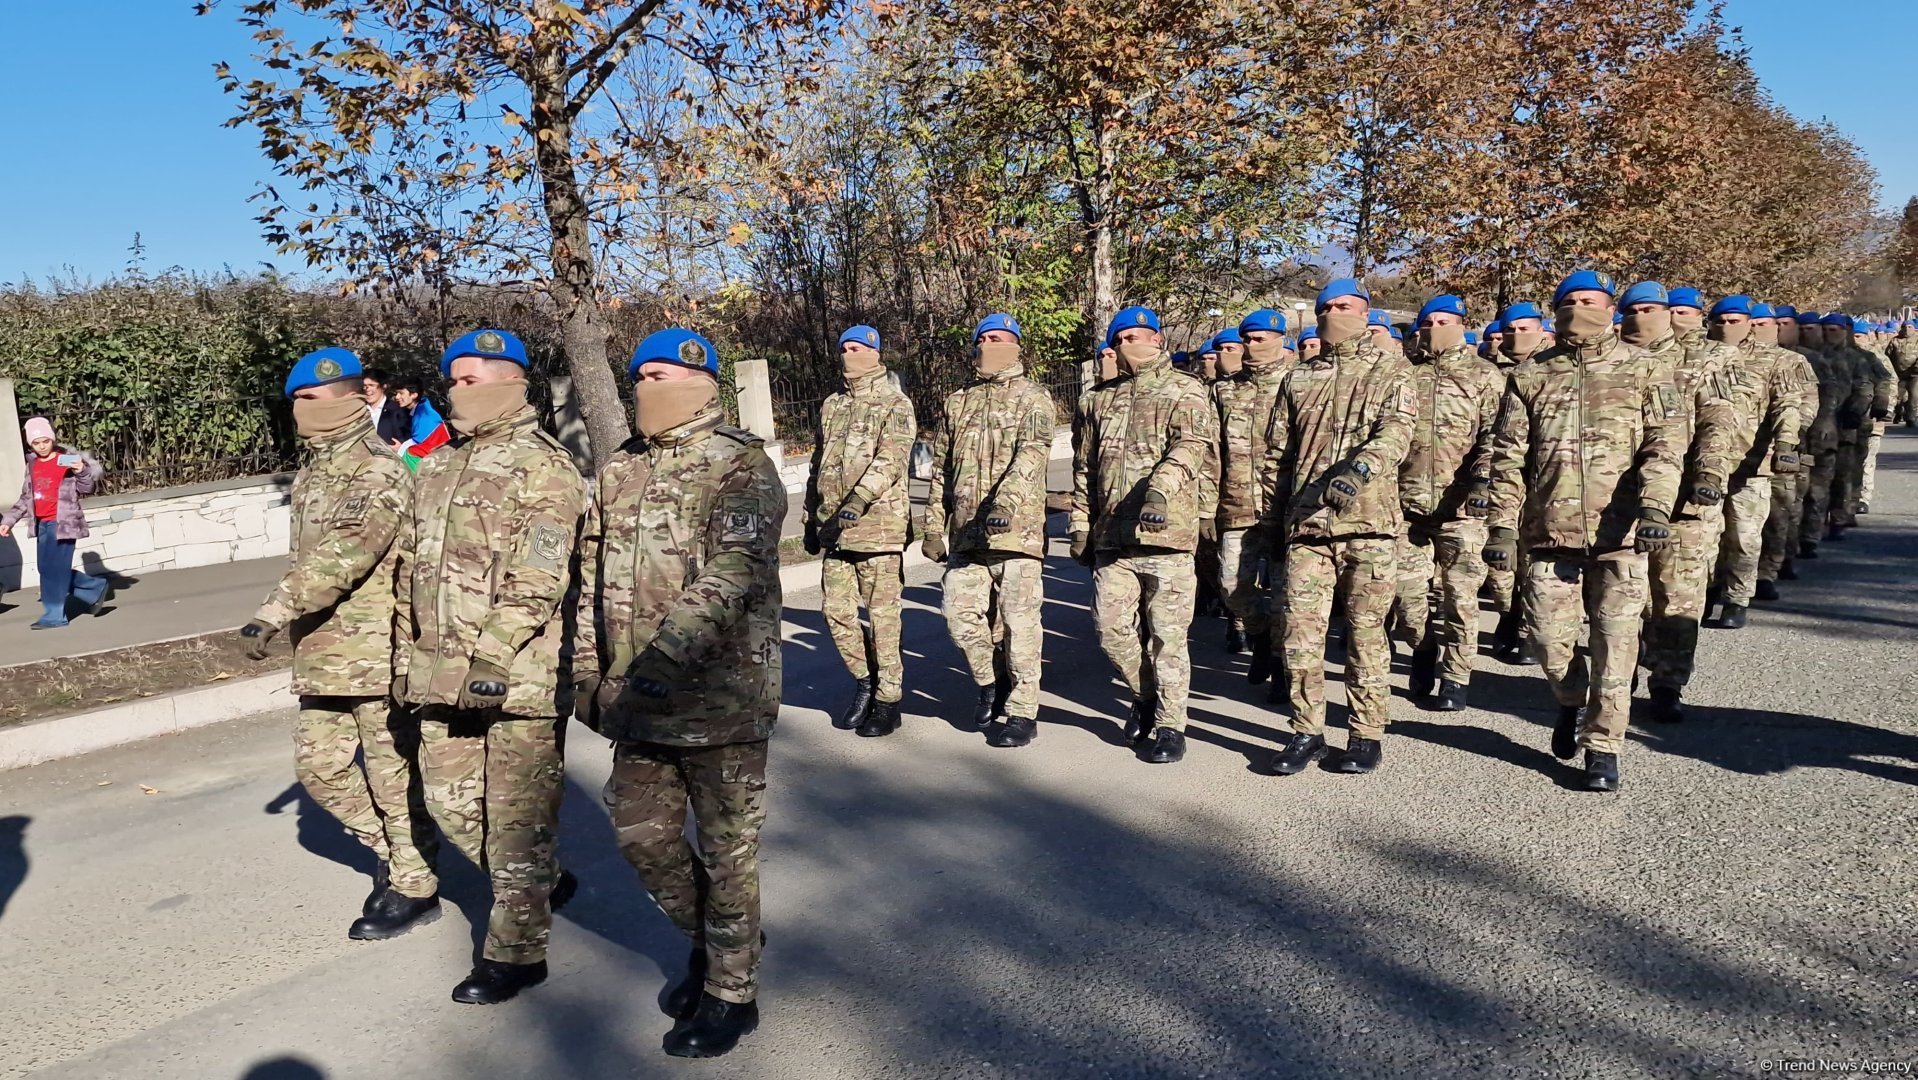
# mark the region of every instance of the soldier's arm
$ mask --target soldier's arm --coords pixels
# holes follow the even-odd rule
[[[1653,380],[1649,377],[1641,389],[1641,411],[1644,434],[1635,457],[1640,479],[1639,504],[1641,509],[1655,509],[1668,516],[1677,505],[1687,449],[1673,438],[1664,400]]]
[[[1188,484],[1198,486],[1202,497],[1211,458],[1209,447],[1213,438],[1211,426],[1207,421],[1210,411],[1209,398],[1202,391],[1184,394],[1168,416],[1167,448],[1151,471],[1147,484],[1149,490],[1165,493],[1173,492]]]
[[[1069,511],[1068,532],[1072,534],[1090,533],[1092,524],[1090,501],[1091,472],[1096,430],[1091,412],[1094,398],[1089,392],[1081,396],[1080,425],[1074,440],[1074,487]]]
[[[1211,431],[1206,440],[1207,459],[1203,469],[1198,505],[1198,517],[1201,521],[1217,517],[1220,498],[1223,427],[1221,423],[1219,405],[1214,394],[1204,415],[1204,421]]]
[[[787,497],[776,470],[762,453],[743,455],[720,484],[705,529],[705,558],[699,575],[683,590],[668,611],[648,649],[656,649],[684,668],[699,662],[707,647],[742,617],[766,592],[758,567],[776,560]]]
[[[1849,383],[1846,404],[1854,415],[1868,417],[1874,401],[1876,388],[1871,364],[1853,356],[1841,361],[1849,365],[1848,372]]]
[[[1274,407],[1263,435],[1263,452],[1260,456],[1257,484],[1262,494],[1261,522],[1276,525],[1283,517],[1291,492],[1282,489],[1287,469],[1287,455],[1290,449],[1290,421],[1292,410],[1289,392],[1290,374],[1281,381]]]
[[[1031,499],[1044,500],[1046,471],[1049,460],[1056,412],[1049,396],[1035,386],[1035,392],[1028,397],[1018,425],[1015,443],[1007,468],[992,488],[991,501],[995,507],[1009,516],[1019,516],[1027,512]]]
[[[1489,481],[1498,417],[1502,401],[1502,380],[1495,368],[1487,364],[1491,370],[1482,372],[1476,387],[1477,424],[1474,444],[1465,462],[1465,472],[1474,479],[1482,482]]]
[[[1488,520],[1490,527],[1518,529],[1525,488],[1525,473],[1531,440],[1529,410],[1517,379],[1508,377],[1495,423],[1491,456],[1489,497],[1492,505]]]
[[[1888,414],[1896,403],[1897,397],[1897,376],[1886,359],[1874,352],[1867,354],[1870,358],[1870,372],[1873,383],[1872,409],[1880,413]]]
[[[933,462],[925,513],[925,536],[943,538],[947,535],[947,496],[946,492],[947,472],[952,452],[951,416],[957,395],[948,396],[933,438],[932,451]]]
[[[905,477],[916,428],[910,400],[899,394],[892,402],[882,419],[876,437],[874,456],[848,495],[863,500],[869,505]]]
[[[513,535],[504,539],[503,572],[489,617],[481,627],[471,659],[509,670],[516,655],[541,628],[548,624],[569,587],[572,558],[586,501],[584,483],[569,462],[546,456],[529,468],[518,493],[499,520],[512,523]]]
[[[1723,392],[1723,384],[1733,376],[1727,371],[1719,378],[1699,379],[1693,395],[1694,435],[1700,471],[1724,479],[1729,477],[1736,464],[1734,453],[1739,432],[1739,420],[1735,406]]]
[[[1365,439],[1355,449],[1354,460],[1366,464],[1371,476],[1377,478],[1395,477],[1409,449],[1412,434],[1418,415],[1418,404],[1409,369],[1401,368],[1392,378],[1386,392],[1386,407],[1374,421]]]
[[[394,677],[402,680],[409,673],[413,632],[412,578],[417,547],[416,534],[416,520],[410,500],[404,511],[395,541],[397,552],[394,593],[395,605],[393,629],[394,646],[392,660]]]
[[[1760,431],[1764,431],[1768,423],[1773,434],[1770,451],[1775,454],[1787,446],[1797,447],[1801,422],[1799,413],[1798,390],[1795,384],[1793,368],[1783,362],[1773,363],[1767,375],[1769,403],[1766,415],[1760,419]]]
[[[324,535],[292,566],[254,616],[256,620],[282,628],[301,616],[328,609],[366,580],[393,547],[411,508],[411,473],[395,458],[377,457],[358,471],[335,502]]]
[[[607,467],[601,467],[595,482],[594,497],[588,501],[580,528],[576,554],[579,571],[579,600],[573,645],[574,671],[599,672],[599,618],[601,575],[600,567],[604,538],[604,502],[611,492]]]

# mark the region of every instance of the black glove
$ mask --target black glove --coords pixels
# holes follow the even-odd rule
[[[985,524],[985,530],[988,535],[1002,535],[1011,531],[1012,523],[1009,514],[1001,510],[994,504],[989,504],[986,509]]]
[[[1356,500],[1366,480],[1364,475],[1350,466],[1344,466],[1334,471],[1327,479],[1322,495],[1322,503],[1337,512],[1343,512]]]
[[[1464,507],[1467,517],[1482,519],[1490,516],[1492,508],[1488,483],[1484,481],[1475,481],[1472,489],[1465,501]]]
[[[1723,479],[1710,474],[1701,474],[1694,483],[1691,490],[1691,501],[1696,504],[1708,506],[1719,503],[1723,497]]]
[[[1503,527],[1495,527],[1490,530],[1489,539],[1481,554],[1484,560],[1491,568],[1503,570],[1511,567],[1516,560],[1517,534],[1514,529]]]
[[[1653,508],[1642,508],[1635,530],[1635,550],[1646,554],[1662,551],[1672,546],[1668,514]]]
[[[1069,552],[1072,559],[1083,566],[1092,566],[1089,547],[1089,534],[1085,532],[1072,532],[1069,539]]]
[[[1856,429],[1863,425],[1864,416],[1856,410],[1848,407],[1838,412],[1837,421],[1840,429]]]
[[[255,618],[239,630],[239,634],[248,645],[244,654],[250,659],[258,661],[267,658],[269,642],[280,633],[280,628]]]
[[[626,686],[641,699],[642,705],[647,702],[662,703],[670,697],[677,684],[683,681],[683,672],[678,664],[658,649],[650,647],[638,656],[628,668],[625,680]]]
[[[802,542],[805,552],[810,555],[819,555],[823,551],[818,527],[816,523],[810,520],[805,523]]]
[[[488,661],[475,661],[470,665],[465,689],[459,695],[457,705],[461,710],[476,710],[494,708],[502,704],[508,692],[509,673]]]
[[[930,560],[937,563],[946,563],[948,556],[946,537],[942,534],[927,535],[921,542],[922,553]]]
[[[1773,469],[1775,473],[1786,475],[1796,474],[1800,471],[1802,459],[1794,447],[1787,445],[1779,448],[1773,455]]]
[[[844,523],[849,524],[857,522],[871,506],[868,501],[855,495],[847,498],[837,515],[839,520]]]
[[[1145,495],[1139,519],[1141,529],[1152,532],[1162,531],[1166,526],[1168,521],[1167,511],[1168,505],[1166,498],[1156,490],[1148,489]]]

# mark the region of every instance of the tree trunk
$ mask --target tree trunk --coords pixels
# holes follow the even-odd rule
[[[1092,181],[1092,213],[1087,223],[1091,239],[1092,331],[1096,339],[1117,312],[1118,303],[1113,245],[1113,197],[1116,184],[1113,139],[1113,132],[1105,123],[1102,115],[1095,113],[1093,119],[1095,157]]]

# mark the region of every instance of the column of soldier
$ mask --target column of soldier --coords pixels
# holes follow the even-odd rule
[[[1707,307],[1697,292],[1643,281],[1619,293],[1606,275],[1579,270],[1555,290],[1552,327],[1532,303],[1509,305],[1480,338],[1458,296],[1435,296],[1407,329],[1390,325],[1358,281],[1335,280],[1318,294],[1315,325],[1291,337],[1283,314],[1263,308],[1177,364],[1150,309],[1128,307],[1112,321],[1075,414],[1069,554],[1091,571],[1098,641],[1133,697],[1126,730],[1140,759],[1161,765],[1182,759],[1190,669],[1187,640],[1204,574],[1229,610],[1228,650],[1249,650],[1248,679],[1288,706],[1290,734],[1271,769],[1296,775],[1325,754],[1324,662],[1334,611],[1344,612],[1350,737],[1327,764],[1345,774],[1375,771],[1389,718],[1390,624],[1411,649],[1410,695],[1444,711],[1466,708],[1483,583],[1499,609],[1494,654],[1541,665],[1560,709],[1550,745],[1596,791],[1614,790],[1636,668],[1650,669],[1651,719],[1677,722],[1701,622],[1729,629],[1868,510],[1877,440],[1900,389],[1918,389],[1918,323],[1895,328],[1726,297]],[[713,345],[683,328],[653,333],[631,355],[636,433],[587,483],[526,400],[526,349],[510,332],[483,328],[454,341],[441,358],[457,440],[410,472],[372,432],[354,354],[334,347],[301,357],[285,383],[309,458],[293,484],[293,566],[242,633],[258,657],[281,631],[294,642],[295,770],[305,789],[378,857],[379,872],[349,937],[390,939],[437,918],[439,833],[488,873],[494,902],[480,955],[454,1000],[498,1004],[543,981],[551,917],[578,890],[554,852],[566,717],[576,716],[615,745],[604,797],[620,846],[658,906],[691,942],[686,974],[664,995],[670,1055],[720,1056],[755,1028],[761,950],[758,862],[768,747],[782,694],[778,550],[787,496],[759,438],[725,423]],[[936,434],[921,550],[943,566],[944,615],[978,689],[963,720],[999,748],[1036,738],[1052,399],[1023,366],[1017,320],[993,313],[973,331],[973,380],[946,400]],[[911,403],[887,376],[878,330],[856,325],[839,338],[845,388],[824,402],[805,501],[804,544],[822,559],[823,617],[857,687],[837,726],[881,738],[901,725],[900,594],[912,527],[907,468],[917,431]]]

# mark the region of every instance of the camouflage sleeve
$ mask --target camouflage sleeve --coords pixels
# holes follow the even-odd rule
[[[871,503],[905,477],[916,432],[915,420],[910,400],[902,394],[896,396],[881,421],[876,437],[874,456],[850,493]]]
[[[1868,416],[1875,399],[1875,383],[1871,364],[1855,355],[1842,361],[1849,365],[1847,375],[1849,381],[1846,408],[1857,416]]]
[[[1374,421],[1365,439],[1355,449],[1354,460],[1364,463],[1373,477],[1395,477],[1409,449],[1413,431],[1418,417],[1418,403],[1408,366],[1402,365],[1391,377],[1383,396],[1385,407]]]
[[[1205,415],[1210,434],[1206,441],[1206,461],[1204,465],[1197,509],[1199,519],[1204,520],[1216,517],[1220,500],[1223,426],[1216,396],[1209,393]]]
[[[1490,476],[1494,442],[1502,398],[1502,379],[1496,368],[1481,373],[1477,388],[1477,424],[1475,441],[1467,460],[1467,474],[1477,481],[1488,481]]]
[[[711,645],[747,612],[766,590],[760,567],[775,562],[787,504],[786,493],[776,470],[763,452],[755,449],[739,457],[719,485],[706,526],[703,561],[698,577],[686,586],[668,610],[651,644],[683,667],[697,663]]]
[[[1767,415],[1760,420],[1760,431],[1765,430],[1768,423],[1773,434],[1772,452],[1776,454],[1788,446],[1795,447],[1799,441],[1801,421],[1799,415],[1799,392],[1795,384],[1793,367],[1783,362],[1772,364],[1768,377],[1770,397]]]
[[[396,679],[403,679],[409,673],[414,627],[411,580],[414,570],[416,543],[416,518],[410,501],[401,520],[395,543],[397,550],[394,592],[395,596],[393,674]]]
[[[1870,359],[1869,368],[1873,386],[1873,392],[1871,408],[1879,412],[1889,413],[1897,401],[1897,378],[1887,359],[1875,353],[1867,353]]]
[[[948,535],[947,517],[948,513],[946,488],[947,474],[953,447],[953,440],[950,419],[957,395],[947,396],[940,420],[935,431],[932,448],[933,463],[925,512],[925,536],[943,539]]]
[[[589,499],[582,519],[576,553],[579,570],[579,600],[575,623],[573,650],[574,670],[596,671],[600,668],[599,636],[600,564],[604,533],[603,501],[610,487],[606,466],[600,466],[593,497]]]
[[[1739,432],[1739,419],[1736,408],[1724,390],[1724,380],[1730,373],[1721,373],[1716,376],[1699,380],[1694,392],[1692,406],[1694,413],[1694,443],[1700,472],[1724,479],[1730,476],[1736,464],[1735,450]]]
[[[480,629],[471,659],[510,669],[515,656],[536,633],[550,622],[569,586],[572,558],[586,501],[584,483],[569,461],[544,455],[529,467],[516,497],[505,506],[501,519],[515,523],[517,535],[502,556],[504,565],[490,615]]]
[[[1285,488],[1289,464],[1287,457],[1290,447],[1290,425],[1292,406],[1289,393],[1290,377],[1289,373],[1281,382],[1263,437],[1264,441],[1257,482],[1262,495],[1261,522],[1270,525],[1278,524],[1283,518],[1290,494]]]
[[[1188,484],[1198,486],[1202,496],[1212,457],[1210,447],[1216,437],[1209,422],[1210,412],[1209,398],[1195,384],[1169,412],[1167,430],[1167,448],[1151,471],[1147,484],[1149,490],[1165,493],[1175,491]],[[1216,506],[1216,478],[1212,482]]]
[[[1074,438],[1074,485],[1069,511],[1068,534],[1091,533],[1092,524],[1090,500],[1091,473],[1095,427],[1090,413],[1094,396],[1089,392],[1080,397],[1079,425]]]
[[[411,506],[411,474],[396,458],[372,457],[335,499],[325,535],[291,567],[255,615],[256,620],[283,628],[299,617],[330,608],[363,582],[394,546]]]
[[[1525,475],[1531,440],[1529,408],[1516,378],[1508,377],[1495,423],[1491,455],[1489,497],[1492,505],[1488,523],[1490,527],[1517,529],[1525,493]]]
[[[1644,433],[1636,457],[1640,483],[1639,502],[1641,510],[1649,508],[1668,514],[1677,506],[1687,448],[1674,440],[1668,422],[1670,415],[1655,379],[1648,378],[1642,389],[1641,410]]]
[[[1045,497],[1046,475],[1056,415],[1050,397],[1035,386],[1033,394],[1027,396],[1016,441],[1006,470],[992,488],[991,500],[996,507],[1013,518],[1026,514],[1031,501],[1037,499],[1042,505]]]

